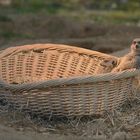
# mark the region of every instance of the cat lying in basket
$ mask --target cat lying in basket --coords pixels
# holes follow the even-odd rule
[[[8,49],[1,51],[0,56],[0,72],[1,70],[0,78],[4,80],[9,83],[24,83],[38,81],[46,80],[48,79],[65,78],[73,76],[92,75],[113,72],[117,72],[125,70],[134,68],[139,69],[140,65],[140,39],[135,39],[132,44],[130,53],[120,58],[102,53],[85,49],[75,47],[67,46],[69,45],[47,44],[40,44],[28,45],[17,47],[8,48]]]
[[[111,59],[106,59],[100,62],[95,72],[97,74],[105,73],[110,72],[117,72],[129,69],[133,69],[134,68],[139,69],[140,67],[140,38],[136,38],[138,39],[134,39],[132,43],[130,52],[124,56],[120,58],[115,60]]]
[[[4,50],[0,52],[0,100],[3,100],[15,106],[14,108],[21,111],[21,109],[25,111],[37,114],[41,116],[57,115],[60,116],[72,116],[95,115],[99,115],[103,114],[106,110],[111,111],[123,104],[130,96],[133,90],[133,83],[136,76],[140,73],[139,70],[128,70],[126,69],[139,68],[139,46],[140,42],[139,39],[135,39],[131,47],[131,52],[127,55],[121,58],[94,51],[70,46],[66,45],[52,44],[38,44],[28,45],[16,47],[12,47]]]

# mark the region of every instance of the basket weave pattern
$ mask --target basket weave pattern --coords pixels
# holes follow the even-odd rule
[[[1,77],[0,88],[1,91],[0,96],[0,100],[4,99],[13,104],[16,109],[20,109],[28,112],[32,112],[42,116],[51,114],[55,115],[68,116],[78,116],[87,115],[102,114],[106,110],[112,110],[122,104],[127,100],[128,96],[132,91],[132,87],[135,76],[139,73],[137,70],[133,71],[127,71],[114,74],[110,73],[98,75],[94,75],[94,72],[100,61],[109,58],[114,59],[118,58],[113,56],[101,53],[94,51],[87,50],[69,46],[52,44],[38,44],[36,45],[29,45],[18,47],[9,48],[5,50],[0,52],[0,79]]]
[[[7,57],[2,57],[0,61],[0,65],[1,65],[0,69],[1,73],[1,78],[9,83],[24,83],[42,80],[61,78],[82,75],[90,75],[94,74],[95,69],[100,61],[107,57],[109,58],[109,56],[97,52],[93,52],[85,50],[86,51],[75,48],[67,48],[64,46],[58,46],[50,44],[51,45],[44,45],[42,48],[42,45],[27,46],[17,49],[19,48],[14,48],[7,50],[7,54],[3,55]],[[116,59],[115,56],[114,59]]]

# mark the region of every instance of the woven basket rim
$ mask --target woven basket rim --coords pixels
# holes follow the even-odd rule
[[[30,90],[37,89],[50,88],[60,86],[66,86],[71,85],[84,84],[100,82],[110,81],[114,80],[118,80],[124,78],[126,78],[135,77],[135,76],[140,74],[140,70],[134,69],[130,69],[132,70],[126,70],[121,72],[113,73],[109,73],[94,75],[79,76],[75,76],[67,78],[61,78],[46,80],[44,80],[36,82],[29,83],[17,84],[9,84],[5,82],[2,79],[0,82],[0,88],[2,88],[16,91],[18,90],[22,90],[26,89]]]
[[[56,50],[62,52],[78,53],[79,54],[93,56],[91,55],[101,56],[103,58],[107,58],[112,57],[110,58],[118,59],[118,57],[111,55],[96,51],[83,48],[77,47],[71,45],[57,44],[50,44],[52,43],[48,44],[50,43],[45,44],[41,43],[43,44],[35,44],[25,45],[13,47],[10,47],[4,50],[1,50],[0,53],[0,59],[4,57],[15,55],[18,53],[26,52],[26,53],[30,51],[39,51],[47,49],[50,50]]]

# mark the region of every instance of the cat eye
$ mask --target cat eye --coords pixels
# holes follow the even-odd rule
[[[139,47],[139,45],[138,45],[135,46],[137,50]]]

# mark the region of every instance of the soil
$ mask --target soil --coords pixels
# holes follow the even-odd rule
[[[4,17],[8,20],[4,21],[0,18],[0,48],[2,49],[6,47],[18,45],[37,43],[59,43],[77,46],[99,51],[107,53],[111,53],[119,50],[123,50],[124,48],[128,48],[133,38],[139,37],[140,29],[140,27],[132,25],[115,25],[109,24],[105,25],[100,23],[98,24],[93,21],[87,20],[89,21],[83,20],[78,20],[67,17],[60,16],[54,15],[50,16],[43,14],[15,14],[9,14]]]
[[[119,108],[113,112],[104,114],[103,116],[99,117],[92,116],[79,118],[63,118],[59,119],[55,118],[47,119],[36,117],[31,116],[22,112],[17,112],[9,107],[8,105],[0,105],[0,140],[47,140],[51,140],[55,139],[62,140],[68,139],[66,140],[140,140],[140,104],[139,89],[136,95],[134,95],[134,98],[128,101],[120,108]],[[63,26],[59,27],[59,31],[56,30],[53,25],[54,21],[54,16],[48,19],[42,17],[38,17],[41,22],[43,18],[43,23],[37,27],[36,22],[36,17],[28,17],[21,17],[20,16],[20,20],[15,20],[11,23],[8,23],[4,25],[0,23],[1,28],[4,26],[10,29],[14,26],[14,31],[19,32],[19,28],[20,29],[20,33],[25,34],[25,32],[30,33],[31,37],[35,34],[37,35],[32,38],[19,38],[17,37],[8,39],[0,36],[0,40],[1,50],[11,46],[36,43],[59,43],[73,45],[107,53],[111,53],[114,55],[120,56],[128,52],[130,44],[133,38],[139,37],[140,33],[140,27],[124,25],[99,25],[92,23],[82,22],[78,27],[79,23],[74,23],[70,20],[61,18],[55,17],[55,22],[60,25],[63,23]],[[43,29],[49,25],[53,26],[48,31]],[[19,17],[14,17],[11,19],[18,19]],[[23,28],[21,28],[21,24],[25,24]],[[30,25],[34,21],[34,26]],[[63,30],[62,31],[62,27],[65,27]]]

